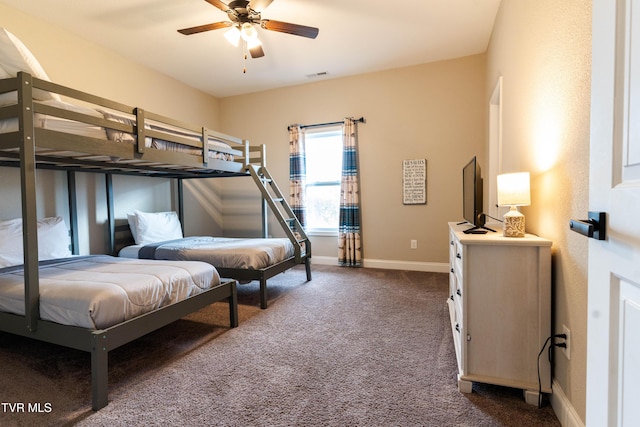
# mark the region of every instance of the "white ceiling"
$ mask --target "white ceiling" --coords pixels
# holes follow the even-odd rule
[[[222,97],[311,82],[315,80],[341,77],[414,65],[482,53],[487,47],[500,0],[425,0],[403,1],[375,0],[276,0],[262,12],[261,17],[320,28],[319,36],[313,39],[258,29],[265,53],[263,58],[247,59],[245,75],[242,48],[230,45],[223,36],[225,29],[187,36],[177,33],[177,29],[228,20],[227,14],[202,0],[87,0],[68,2],[49,0],[0,0],[7,5],[66,29],[131,59],[217,97]]]

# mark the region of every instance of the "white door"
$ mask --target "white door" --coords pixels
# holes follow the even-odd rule
[[[587,426],[640,426],[640,0],[593,0],[593,28],[590,169],[590,210],[607,212],[606,241],[590,239],[589,250],[588,293],[588,335],[586,420]]]

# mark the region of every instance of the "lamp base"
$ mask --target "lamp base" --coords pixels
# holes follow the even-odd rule
[[[504,237],[525,237],[525,218],[523,214],[519,212],[515,206],[511,206],[511,209],[503,216],[504,220],[504,224],[503,233]]]

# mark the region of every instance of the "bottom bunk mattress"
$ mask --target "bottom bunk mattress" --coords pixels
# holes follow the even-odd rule
[[[185,299],[220,284],[220,275],[210,264],[199,262],[183,262],[139,260],[97,255],[41,261],[39,271],[40,319],[67,325],[95,329],[103,329],[157,309]],[[0,269],[0,311],[21,315],[25,313],[24,292],[24,268],[20,265]]]
[[[286,238],[228,238],[204,236],[196,236],[145,245],[134,245],[123,248],[118,254],[122,257],[160,260],[195,261],[203,261],[219,268],[252,269],[259,270],[276,264],[295,256],[294,248],[290,240]]]

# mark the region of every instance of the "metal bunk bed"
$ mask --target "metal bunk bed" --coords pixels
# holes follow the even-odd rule
[[[89,329],[41,320],[39,310],[39,272],[36,197],[36,168],[66,170],[69,186],[72,242],[77,242],[77,222],[75,215],[74,173],[78,171],[108,174],[124,174],[178,178],[234,176],[250,173],[248,143],[202,128],[195,128],[177,121],[36,78],[26,73],[19,73],[17,77],[0,80],[0,94],[17,92],[17,104],[0,107],[0,120],[18,120],[17,130],[0,134],[0,166],[20,167],[21,199],[24,257],[24,316],[0,312],[0,330],[31,338],[88,352],[91,356],[92,409],[97,410],[108,404],[108,352],[212,303],[227,299],[229,303],[231,327],[237,326],[237,301],[235,280],[229,281],[202,293],[102,330]],[[138,143],[127,144],[66,133],[37,126],[40,116],[55,117],[135,134]],[[135,124],[125,124],[37,102],[34,98],[35,91],[60,94],[65,97],[134,116]],[[168,152],[144,146],[148,138],[157,138],[191,146],[202,151],[201,155]],[[173,127],[200,132],[200,142],[147,126],[147,121],[160,122]],[[221,149],[235,158],[231,161],[208,158],[209,141],[212,136],[227,143],[230,147]]]

